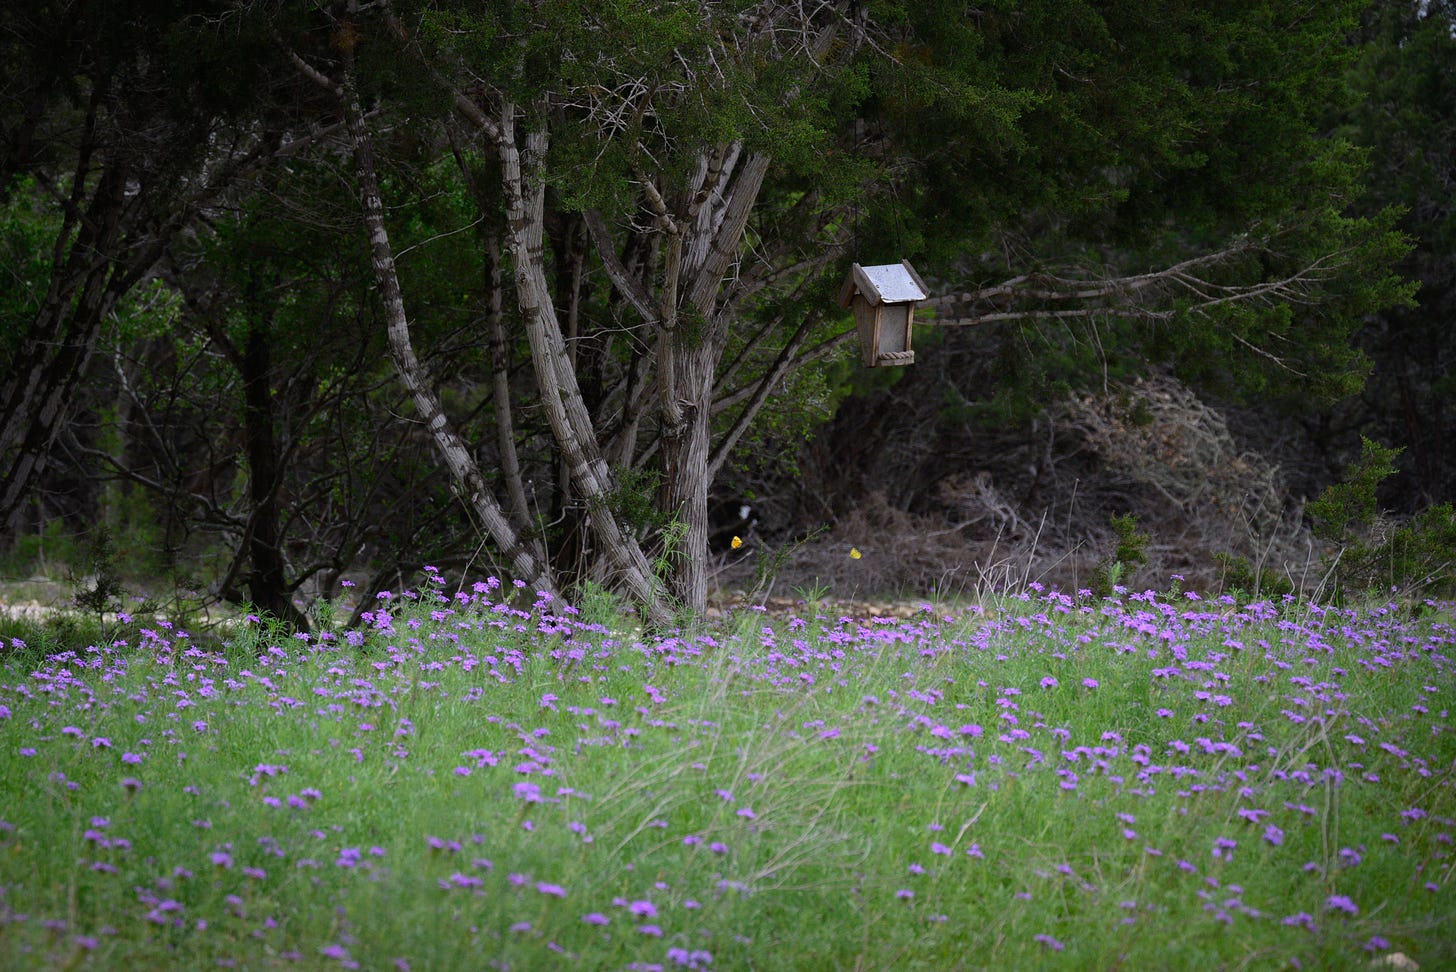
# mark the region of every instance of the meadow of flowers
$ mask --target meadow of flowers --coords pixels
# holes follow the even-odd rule
[[[13,643],[0,666],[0,967],[8,969],[972,969],[1450,968],[1456,965],[1456,736],[1452,614],[1440,605],[1351,609],[1125,592],[1106,599],[1033,590],[954,612],[926,608],[912,619],[838,617],[809,605],[795,618],[746,609],[717,626],[652,637],[489,581],[455,592],[436,575],[418,591],[382,597],[364,629],[285,638],[250,628],[219,648],[162,621],[125,618],[119,638],[45,657]]]

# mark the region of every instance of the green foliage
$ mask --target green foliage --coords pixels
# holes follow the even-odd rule
[[[732,457],[731,470],[745,480],[770,469],[776,475],[796,476],[799,450],[832,413],[837,401],[847,393],[843,387],[836,388],[831,374],[824,366],[813,364],[797,370],[785,377],[782,390],[774,394],[739,440]],[[734,416],[730,412],[722,422],[715,422],[715,429],[726,426],[726,419]]]
[[[643,184],[682,194],[705,146],[734,145],[772,157],[736,272],[762,286],[724,300],[727,325],[682,308],[682,337],[723,341],[714,432],[723,436],[800,321],[821,320],[801,348],[817,348],[849,325],[844,314],[823,312],[843,271],[826,254],[912,260],[947,289],[1075,268],[1090,276],[1142,272],[1226,248],[1233,252],[1190,290],[1171,286],[1152,315],[1093,313],[1082,299],[1059,304],[1074,316],[1007,317],[989,326],[994,388],[944,387],[943,422],[1014,420],[1061,393],[1164,366],[1196,387],[1257,399],[1347,396],[1359,389],[1370,364],[1350,334],[1372,311],[1408,300],[1412,289],[1389,271],[1406,249],[1393,199],[1361,200],[1372,116],[1351,112],[1352,91],[1383,92],[1364,112],[1400,104],[1400,122],[1439,120],[1441,75],[1385,77],[1402,36],[1435,55],[1448,49],[1427,29],[1382,34],[1377,58],[1348,43],[1362,6],[1353,0],[1128,4],[1059,0],[1032,5],[868,0],[849,23],[830,7],[803,12],[739,2],[404,2],[340,9],[252,4],[213,18],[168,5],[139,12],[86,2],[74,11],[79,44],[51,45],[50,7],[3,42],[14,90],[63,103],[66,130],[98,81],[77,68],[126,66],[103,121],[150,136],[185,123],[185,148],[139,182],[150,191],[209,153],[336,115],[337,106],[286,62],[291,52],[336,75],[350,52],[373,125],[390,230],[419,357],[468,441],[488,444],[494,405],[481,381],[490,364],[478,324],[490,294],[480,240],[498,231],[502,209],[492,144],[453,117],[446,78],[494,112],[509,102],[531,128],[548,127],[544,258],[586,396],[603,439],[637,387],[622,379],[629,361],[651,353],[651,327],[613,293],[578,215],[599,208],[631,273],[652,291],[662,250]],[[458,543],[472,532],[391,381],[356,200],[332,143],[297,147],[174,247],[173,270],[193,274],[186,307],[170,281],[148,283],[107,326],[108,350],[133,358],[138,393],[174,440],[156,446],[169,462],[141,468],[170,497],[166,517],[233,524],[247,516],[240,429],[240,348],[256,337],[273,356],[265,381],[283,469],[276,494],[288,509],[284,541],[310,550],[299,562],[349,560],[367,549],[383,560]],[[850,394],[875,393],[908,373],[822,358],[786,377],[738,444],[739,469],[794,471],[794,450]],[[62,213],[40,180],[10,180],[0,206],[0,365],[44,293]],[[607,508],[634,531],[671,531],[669,512],[652,511],[653,473],[621,470]],[[516,416],[526,472],[547,494],[552,460],[538,410]],[[109,490],[102,505],[115,534],[151,540],[137,493]],[[213,509],[184,509],[195,490],[179,485],[206,451]],[[930,327],[916,336],[925,354],[958,340]],[[1122,537],[1108,567],[1120,573],[1139,563]],[[653,454],[650,391],[637,454]],[[1268,285],[1266,300],[1205,299]],[[530,403],[529,375],[512,370],[513,394]],[[64,164],[41,158],[51,184],[64,188]],[[122,459],[140,438],[103,449]],[[1421,161],[1420,186],[1438,181]]]
[[[1359,57],[1344,74],[1351,96],[1332,108],[1329,123],[1340,136],[1368,148],[1369,163],[1361,177],[1366,194],[1352,201],[1358,214],[1393,209],[1399,212],[1398,226],[1416,245],[1396,266],[1399,273],[1420,285],[1415,301],[1368,315],[1358,341],[1375,366],[1353,419],[1347,406],[1339,420],[1358,424],[1374,436],[1406,446],[1402,472],[1386,493],[1392,507],[1407,513],[1449,492],[1444,486],[1456,480],[1456,450],[1450,447],[1456,422],[1456,281],[1456,207],[1452,207],[1452,159],[1456,157],[1456,126],[1451,123],[1451,105],[1456,103],[1456,7],[1448,0],[1400,0],[1369,5],[1357,36]]]
[[[1111,516],[1110,523],[1116,540],[1114,551],[1096,570],[1092,589],[1102,596],[1110,595],[1127,578],[1128,572],[1147,562],[1146,549],[1151,537],[1139,529],[1137,517],[1131,513]]]
[[[321,597],[313,600],[307,607],[306,616],[311,628],[315,630],[331,630],[337,627],[342,623],[337,606],[333,600]]]
[[[0,559],[0,573],[7,577],[18,577],[36,574],[47,576],[56,574],[57,570],[81,563],[83,555],[78,536],[69,530],[65,521],[58,518],[49,521],[37,532],[20,534],[9,545]]]
[[[1037,94],[1039,100],[998,115],[1010,137],[990,142],[963,133],[964,118],[952,110],[901,121],[938,137],[939,146],[915,144],[917,153],[943,161],[939,169],[924,169],[921,197],[901,197],[930,247],[945,246],[977,285],[1049,270],[1082,268],[1089,284],[1118,273],[1136,274],[1228,248],[1235,255],[1197,273],[1207,284],[1138,298],[1154,315],[1121,314],[1115,305],[1093,317],[1034,318],[1002,324],[995,394],[1008,414],[1023,414],[1066,388],[1085,388],[1163,365],[1192,387],[1263,402],[1292,392],[1331,401],[1357,392],[1370,366],[1351,336],[1371,311],[1409,301],[1413,288],[1390,271],[1409,246],[1388,207],[1353,213],[1367,157],[1359,149],[1319,129],[1328,106],[1348,99],[1339,74],[1358,52],[1346,42],[1360,5],[1330,4],[1313,18],[1300,3],[1135,8],[1065,2],[962,20],[927,45],[952,65],[955,55],[936,46],[963,43],[979,77],[992,75],[1008,90]],[[1268,285],[1266,299],[1207,301],[1210,293]],[[1087,307],[1067,299],[1051,306],[1074,315]],[[1285,294],[1275,285],[1295,277],[1307,280]],[[930,4],[924,16],[949,20],[942,8]],[[1046,311],[1049,305],[1030,300],[1027,311]],[[1237,253],[1250,239],[1268,242]]]
[[[27,324],[37,316],[45,296],[51,269],[50,255],[62,222],[56,208],[37,186],[34,178],[19,178],[9,186],[0,185],[0,331],[0,366],[8,367]]]
[[[179,328],[183,309],[183,296],[161,279],[154,279],[129,291],[107,324],[109,329],[108,340],[121,344],[162,339],[170,336]]]
[[[675,569],[676,559],[687,554],[684,542],[687,535],[687,523],[675,515],[660,529],[657,539],[658,551],[651,564],[653,575],[664,584]]]
[[[1390,528],[1386,535],[1355,542],[1344,550],[1338,564],[1338,580],[1345,590],[1385,592],[1396,590],[1407,596],[1450,598],[1456,595],[1456,508],[1448,503],[1432,506]]]
[[[1402,521],[1382,521],[1377,489],[1396,471],[1395,461],[1403,450],[1384,447],[1362,436],[1362,455],[1349,469],[1344,480],[1327,488],[1308,508],[1317,535],[1341,547],[1335,565],[1335,582],[1340,591],[1352,592],[1400,590],[1414,595],[1449,596],[1456,591],[1456,510],[1448,503],[1432,506]]]
[[[1132,514],[1124,514],[1112,516],[1110,522],[1116,536],[1117,544],[1113,556],[1114,561],[1129,566],[1136,566],[1146,563],[1146,548],[1150,536],[1140,531],[1136,516]]]
[[[111,530],[103,524],[94,529],[87,539],[85,574],[73,573],[74,601],[78,607],[99,617],[108,612],[118,610],[127,592],[119,575],[115,548]]]
[[[246,663],[262,655],[269,647],[288,643],[293,632],[286,622],[267,613],[248,612],[244,619],[235,623],[222,642],[224,653],[229,657],[239,662]]]
[[[69,611],[57,611],[41,618],[0,616],[0,662],[28,668],[40,664],[43,659],[64,651],[73,650],[78,646],[107,644],[116,632],[116,626],[95,616]]]
[[[1380,509],[1376,491],[1384,481],[1395,472],[1395,461],[1402,449],[1388,448],[1362,436],[1360,459],[1348,469],[1344,481],[1330,486],[1317,499],[1310,503],[1307,510],[1313,522],[1316,534],[1327,541],[1342,542],[1354,534],[1370,530]]]
[[[1220,569],[1220,592],[1226,592],[1241,600],[1277,599],[1294,592],[1294,585],[1286,576],[1253,564],[1245,556],[1226,552],[1216,552],[1212,557]]]
[[[585,580],[578,583],[572,590],[572,603],[579,613],[579,618],[582,623],[590,625],[612,626],[620,623],[621,618],[625,615],[625,604],[620,596],[595,581]]]
[[[656,505],[656,495],[661,485],[661,475],[657,471],[644,468],[620,468],[615,469],[614,486],[605,498],[605,506],[617,520],[629,529],[640,534],[653,531],[666,530],[671,526],[671,519],[660,512]]]

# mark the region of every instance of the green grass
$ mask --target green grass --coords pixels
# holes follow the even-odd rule
[[[1372,957],[1400,950],[1428,969],[1452,966],[1453,773],[1451,624],[1448,612],[1350,611],[1130,597],[1098,601],[1028,594],[954,616],[893,621],[739,614],[721,627],[629,642],[568,612],[528,614],[432,591],[393,599],[369,629],[311,643],[245,634],[225,652],[197,648],[177,629],[132,624],[121,647],[88,645],[46,660],[18,648],[0,672],[0,918],[0,966],[7,968],[408,968],[1069,969],[1367,968]]]

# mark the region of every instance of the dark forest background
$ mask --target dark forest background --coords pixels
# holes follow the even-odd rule
[[[1456,10],[1447,0],[958,3],[102,3],[7,3],[0,57],[0,532],[4,580],[65,576],[88,604],[121,604],[124,594],[251,607],[299,627],[417,581],[427,566],[458,579],[499,573],[565,594],[696,613],[718,596],[939,597],[1036,582],[1069,590],[1153,586],[1253,593],[1450,592],[1456,539]],[[864,369],[838,292],[850,265],[912,261],[934,293],[918,312],[913,367]]]

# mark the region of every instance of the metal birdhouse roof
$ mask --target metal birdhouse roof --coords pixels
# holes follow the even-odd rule
[[[865,266],[854,264],[841,289],[840,302],[842,306],[848,306],[856,293],[872,304],[903,303],[928,299],[928,289],[907,260],[896,264]]]

